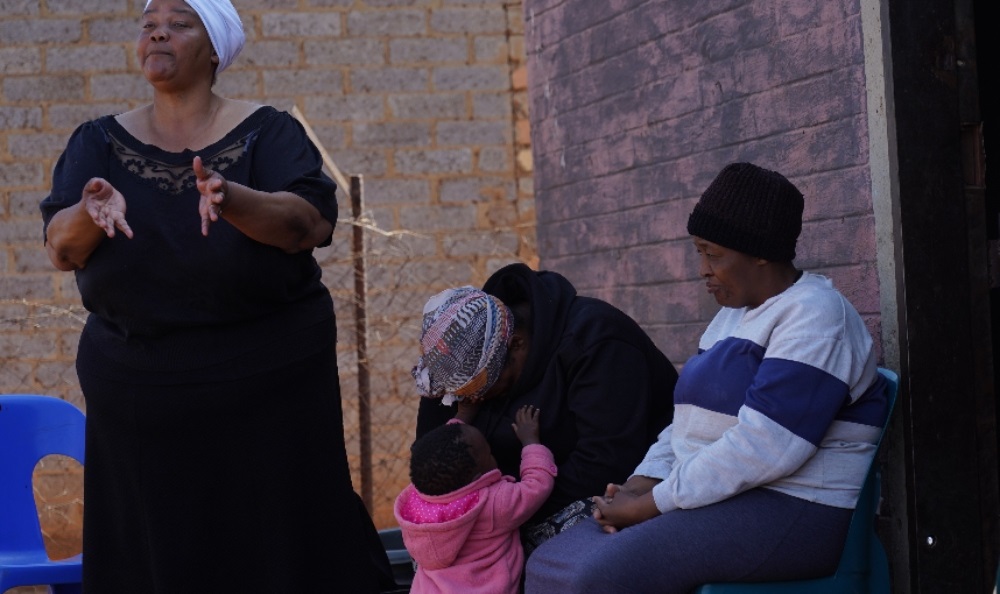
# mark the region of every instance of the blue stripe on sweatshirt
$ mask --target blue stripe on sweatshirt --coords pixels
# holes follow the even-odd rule
[[[828,429],[840,410],[849,402],[849,392],[846,384],[824,371],[802,363],[780,359],[767,358],[762,362],[754,382],[747,391],[746,406],[763,414],[791,432],[818,447]]]
[[[887,418],[889,410],[888,391],[888,381],[879,373],[874,383],[852,404],[842,409],[836,418],[838,420],[874,426],[882,428]]]
[[[880,427],[885,417],[887,405],[884,380],[878,379],[855,403],[851,405],[848,387],[845,383],[832,375],[808,364],[784,359],[764,358],[764,349],[749,340],[731,337],[718,341],[711,349],[711,356],[700,353],[686,362],[675,392],[675,404],[690,404],[719,413],[736,416],[740,408],[745,405],[767,416],[796,435],[818,446],[833,419]]]
[[[729,337],[720,341],[713,346],[710,354],[703,351],[689,359],[685,364],[675,388],[674,404],[692,404],[705,409],[735,417],[745,402],[746,389],[753,380],[764,354],[764,349],[748,340]]]

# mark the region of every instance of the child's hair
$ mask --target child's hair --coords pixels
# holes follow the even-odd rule
[[[471,483],[476,473],[476,463],[469,445],[464,441],[462,424],[452,423],[437,427],[418,439],[411,445],[410,478],[415,488],[420,492],[427,495],[443,495]]]

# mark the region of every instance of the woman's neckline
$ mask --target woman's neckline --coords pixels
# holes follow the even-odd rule
[[[264,105],[258,105],[219,139],[198,149],[186,148],[180,151],[167,150],[157,145],[145,142],[139,139],[120,122],[118,118],[122,114],[112,114],[103,118],[114,131],[114,135],[121,142],[145,153],[153,153],[165,156],[177,156],[191,159],[195,155],[206,155],[216,153],[220,148],[224,148],[234,141],[244,136],[259,123],[262,118],[276,111],[272,106]]]

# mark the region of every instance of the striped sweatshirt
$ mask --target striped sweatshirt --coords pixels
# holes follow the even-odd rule
[[[768,488],[806,500],[840,508],[854,508],[888,413],[886,381],[878,374],[872,339],[859,314],[826,277],[805,272],[794,285],[755,308],[721,308],[701,338],[698,354],[686,362],[674,392],[675,415],[633,474],[662,479],[653,489],[654,501],[661,512],[709,505],[755,487]]]

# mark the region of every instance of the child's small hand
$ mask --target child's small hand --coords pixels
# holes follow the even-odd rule
[[[514,431],[522,445],[536,444],[540,443],[538,418],[539,410],[533,406],[526,405],[517,410],[515,417],[515,422],[511,424]]]

